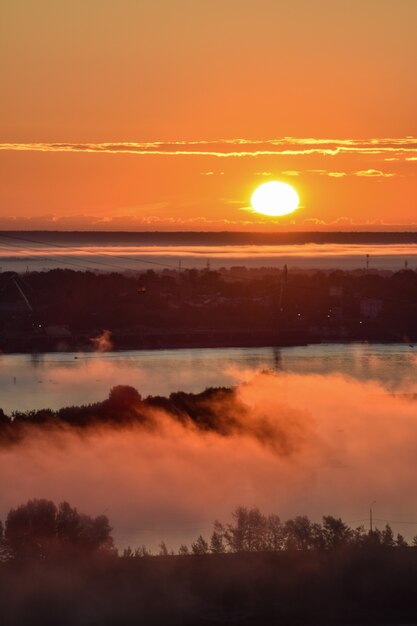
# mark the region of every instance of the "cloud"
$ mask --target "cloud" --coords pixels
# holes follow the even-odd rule
[[[145,231],[154,230],[195,230],[209,228],[213,230],[234,227],[238,228],[250,225],[254,226],[269,223],[266,218],[253,219],[249,220],[222,218],[211,219],[200,214],[190,218],[170,217],[162,214],[138,215],[131,214],[140,209],[131,208],[127,209],[114,209],[119,215],[81,215],[77,214],[68,216],[44,215],[30,217],[0,216],[0,230],[41,230],[45,229],[60,230],[73,230],[92,229],[97,231],[106,230],[141,230]],[[231,204],[241,206],[242,201],[236,200],[227,200],[227,204]]]
[[[270,156],[306,156],[310,155],[335,156],[347,154],[400,157],[406,158],[417,154],[417,138],[411,137],[387,138],[373,138],[364,140],[352,139],[333,139],[285,137],[274,139],[261,140],[239,139],[230,139],[185,141],[122,142],[78,143],[48,143],[44,142],[32,143],[0,143],[0,151],[32,152],[128,154],[143,156],[198,156],[222,158],[236,158]]]
[[[340,171],[330,171],[326,169],[321,168],[319,169],[311,169],[305,170],[305,173],[312,174],[317,174],[322,176],[326,176],[336,178],[340,178],[344,177],[348,175],[346,172]]]
[[[345,217],[339,217],[332,222],[333,224],[343,226],[341,225],[352,226],[354,222],[353,221],[351,218]]]
[[[396,176],[396,174],[392,173],[386,173],[380,170],[373,169],[369,169],[367,170],[363,170],[357,171],[356,170],[355,175],[361,177],[377,177],[390,178]]]
[[[375,177],[379,176],[384,177],[392,177],[397,174],[391,173],[383,173],[382,171],[373,169],[358,171],[351,174],[347,172],[343,171],[334,171],[321,168],[314,168],[316,169],[294,170],[287,170],[282,172],[283,175],[292,176],[299,176],[303,174],[316,174],[321,176],[325,176],[333,178],[343,178],[350,175]]]
[[[333,219],[327,220],[313,216],[306,220],[301,213],[290,220],[281,217],[279,223],[272,218],[254,213],[252,207],[245,207],[244,200],[221,199],[227,204],[234,205],[241,211],[242,219],[218,218],[211,219],[201,215],[190,218],[170,217],[160,214],[144,216],[125,214],[120,210],[120,215],[72,215],[68,216],[44,215],[29,217],[0,216],[0,230],[18,230],[22,231],[39,230],[59,230],[74,231],[93,230],[99,232],[117,231],[136,232],[158,231],[163,232],[182,231],[186,232],[210,230],[212,232],[232,231],[269,232],[272,223],[276,232],[309,231],[313,222],[318,227],[313,230],[337,230],[346,226],[350,230],[358,231],[373,224],[375,231],[416,231],[417,223],[410,221],[385,221],[381,227],[376,223],[363,220],[346,219],[339,222]],[[5,257],[16,258],[18,253],[23,259],[27,252],[29,256],[36,252],[33,246],[26,251],[21,246],[9,248],[3,240],[0,254],[4,269]],[[144,255],[148,256],[150,248],[148,247]],[[104,254],[103,247],[97,252]]]
[[[316,226],[320,225],[324,225],[325,223],[324,221],[318,218],[316,218],[312,217],[314,218],[309,218],[305,219],[303,223],[310,226],[312,225]]]
[[[346,172],[334,171],[332,172],[327,172],[327,176],[335,178],[341,178],[347,176],[347,174]]]

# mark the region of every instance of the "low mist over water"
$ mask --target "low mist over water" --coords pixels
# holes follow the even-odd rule
[[[0,408],[9,413],[14,410],[27,410],[45,408],[57,409],[70,404],[77,405],[99,401],[106,397],[111,387],[118,384],[134,385],[144,395],[166,395],[175,391],[198,392],[209,386],[231,386],[244,375],[250,376],[258,370],[271,370],[277,372],[312,373],[322,374],[339,373],[365,381],[374,380],[382,383],[391,391],[401,390],[405,384],[409,391],[415,389],[416,348],[408,344],[321,344],[286,348],[235,348],[189,349],[146,351],[126,351],[102,353],[56,353],[25,355],[12,355],[4,354],[0,356]]]
[[[38,233],[12,232],[0,232],[0,266],[3,271],[40,271],[54,268],[87,269],[99,271],[141,271],[152,268],[156,270],[170,269],[203,268],[209,263],[212,269],[229,268],[234,266],[259,267],[281,267],[286,263],[290,268],[313,269],[339,269],[348,270],[365,268],[368,259],[369,266],[374,269],[393,270],[402,269],[406,261],[411,269],[417,266],[417,233],[394,233],[271,233],[150,233],[88,233],[42,232]]]
[[[213,427],[203,428],[161,406],[139,421],[123,421],[123,410],[117,423],[96,421],[81,430],[69,423],[29,424],[16,441],[3,442],[0,457],[1,494],[0,499],[0,519],[12,507],[33,497],[45,497],[57,502],[64,496],[74,505],[95,515],[106,513],[112,521],[117,546],[146,544],[154,548],[162,538],[174,549],[201,534],[209,535],[214,518],[226,520],[237,505],[258,506],[264,511],[277,513],[284,519],[304,513],[317,520],[324,514],[340,516],[353,526],[369,523],[369,505],[373,500],[375,523],[383,528],[387,521],[409,538],[414,535],[417,506],[413,497],[415,481],[414,463],[417,451],[417,419],[415,400],[407,396],[389,394],[387,388],[377,381],[362,382],[341,374],[251,373],[236,374],[237,387],[233,396],[215,395],[206,401],[217,420]]]

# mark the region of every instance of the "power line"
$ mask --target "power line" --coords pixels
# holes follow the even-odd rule
[[[417,525],[417,521],[394,520],[388,520],[384,519],[374,518],[374,521],[385,522],[385,523],[396,524],[415,525]]]
[[[169,263],[141,258],[133,258],[130,256],[120,254],[110,253],[100,250],[100,255],[109,258],[114,258],[135,263],[139,263],[163,268],[179,272],[186,270],[187,272],[195,268],[183,267],[181,261],[179,266]],[[64,254],[60,255],[54,254],[54,258],[65,259],[71,258],[71,261],[61,261],[61,263],[88,270],[92,268],[87,264],[94,264],[119,270],[126,271],[138,271],[137,268],[128,267],[117,265],[113,263],[89,258],[87,263],[83,264],[73,261],[72,258]],[[44,246],[60,248],[64,250],[68,250],[68,246],[64,244],[39,240],[25,237],[21,237],[7,233],[0,232],[0,238]],[[231,275],[220,270],[215,270],[217,274],[229,279],[231,278],[246,282],[249,278],[235,272]],[[297,289],[325,295],[327,290],[304,284],[305,285],[297,285]],[[85,248],[71,246],[72,250],[85,254]],[[41,257],[37,256],[37,258],[47,261],[52,261],[47,257]],[[397,299],[384,297],[387,300],[397,301]],[[210,268],[210,260],[208,260],[208,266],[205,271]],[[14,243],[14,247],[21,247]],[[1,244],[5,246],[8,244]]]
[[[104,256],[148,264],[155,265],[175,270],[179,270],[176,265],[153,261],[146,259],[132,259],[130,256],[101,252]],[[67,245],[51,242],[49,242],[19,237],[12,235],[1,233],[0,237],[6,238],[39,245],[50,246],[66,249],[68,249]],[[126,268],[119,266],[114,266],[114,264],[110,264],[100,261],[90,260],[93,262],[111,266],[118,267],[125,270],[130,268]],[[72,247],[72,249],[81,252],[85,252],[85,249],[81,247]]]
[[[156,266],[177,271],[179,266],[175,265],[147,259],[139,258],[132,259],[130,256],[108,253],[101,251],[100,254],[107,257],[116,258]],[[66,245],[57,243],[38,240],[2,233],[0,233],[0,237],[4,239],[12,239],[12,240],[44,246],[52,246],[64,249],[65,250],[69,248]],[[124,267],[102,261],[91,259],[89,262],[111,267],[115,267],[118,269],[136,271],[131,268]],[[233,277],[243,281],[247,281],[247,277],[240,276],[234,273]],[[72,249],[81,252],[85,252],[84,248],[72,246]],[[229,275],[219,270],[215,270],[219,275],[223,275],[229,277]],[[68,255],[53,255],[57,258],[68,258]],[[181,270],[190,270],[193,268],[181,267]],[[87,265],[81,266],[89,269]],[[75,263],[67,262],[74,265]]]
[[[58,254],[54,254],[54,258],[59,259],[64,259],[61,263],[84,269],[90,270],[92,269],[86,262],[85,264],[75,261],[68,255]],[[122,266],[95,259],[89,259],[88,263],[92,263],[101,265],[115,269],[126,271],[127,270],[134,271],[138,271],[131,268]],[[1,247],[11,247],[16,248],[21,250],[22,246],[18,244],[0,242]],[[52,260],[50,257],[36,255],[36,259],[39,259],[47,262]],[[36,251],[33,247],[29,251]],[[45,243],[45,245],[56,245],[54,244],[49,244]],[[0,238],[4,237],[1,233]],[[72,260],[66,260],[70,258]]]

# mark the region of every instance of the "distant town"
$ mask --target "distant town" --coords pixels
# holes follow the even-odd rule
[[[352,271],[289,270],[286,266],[282,268],[248,268],[241,266],[212,271],[209,266],[203,270],[173,270],[115,273],[55,269],[46,272],[0,273],[0,351],[7,352],[131,349],[152,348],[288,345],[299,345],[316,342],[343,341],[417,342],[417,273],[405,265],[404,269],[396,272],[380,271],[368,268]]]

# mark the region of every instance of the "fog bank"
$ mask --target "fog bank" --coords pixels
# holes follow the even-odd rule
[[[206,431],[199,429],[189,421],[181,422],[159,409],[153,411],[151,423],[120,427],[101,425],[81,431],[69,427],[49,430],[33,427],[21,443],[0,449],[0,517],[4,518],[8,509],[34,497],[68,501],[92,515],[104,513],[110,518],[118,547],[145,543],[154,547],[162,538],[174,548],[202,533],[208,536],[215,517],[225,521],[237,505],[258,506],[266,512],[276,512],[284,518],[306,513],[315,519],[325,514],[340,515],[353,526],[367,519],[370,502],[374,502],[374,515],[381,528],[388,521],[408,538],[417,533],[417,525],[401,525],[396,522],[417,520],[417,501],[414,495],[417,442],[417,404],[407,396],[391,396],[382,385],[374,382],[364,383],[338,375],[306,375],[257,373],[250,381],[238,384],[231,406],[224,407],[221,399],[212,401],[220,424],[223,415],[234,415],[236,423],[229,427]]]

